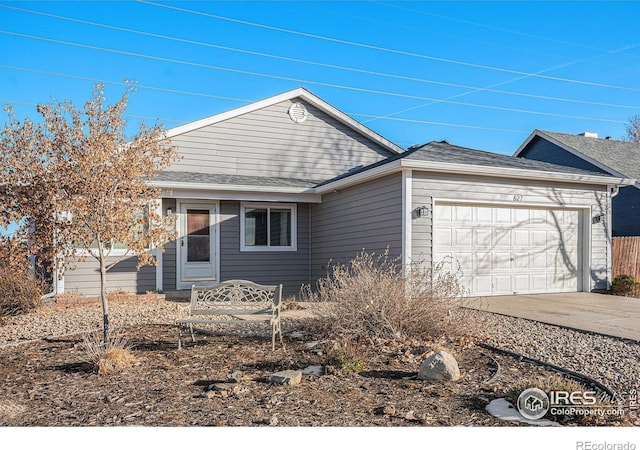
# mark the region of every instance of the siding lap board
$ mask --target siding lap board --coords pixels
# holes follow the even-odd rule
[[[173,164],[168,170],[255,176],[326,180],[342,174],[355,167],[373,163],[393,154],[389,151],[370,141],[350,128],[310,104],[304,103],[310,113],[306,121],[297,124],[291,121],[287,112],[293,101],[287,101],[173,137],[172,142],[184,159]]]

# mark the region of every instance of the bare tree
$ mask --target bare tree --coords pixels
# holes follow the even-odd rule
[[[640,115],[637,115],[630,118],[628,123],[626,126],[626,134],[623,140],[634,143],[640,143]]]
[[[38,123],[27,118],[21,122],[16,119],[12,109],[7,107],[9,118],[0,136],[0,227],[17,222],[16,236],[28,243],[31,252],[60,273],[75,267],[75,262],[92,256],[99,264],[105,344],[109,333],[109,313],[107,297],[107,271],[126,257],[137,256],[139,268],[146,264],[158,264],[150,249],[155,247],[162,249],[162,243],[174,237],[174,227],[152,207],[160,198],[160,192],[148,184],[158,171],[168,166],[176,157],[176,151],[165,138],[164,130],[159,124],[147,129],[143,123],[131,139],[125,137],[126,120],[122,118],[132,89],[130,84],[116,104],[106,105],[103,85],[96,85],[88,102],[80,110],[69,101],[37,105],[37,112],[42,116]],[[110,257],[116,242],[119,247],[128,249],[124,256]]]

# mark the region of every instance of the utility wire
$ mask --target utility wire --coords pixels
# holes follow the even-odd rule
[[[274,59],[328,68],[396,79],[465,89],[470,91],[446,99],[452,99],[475,92],[482,91],[501,94],[540,99],[608,107],[638,110],[640,106],[622,105],[565,98],[493,89],[491,87],[510,83],[524,78],[519,78],[487,87],[479,87],[406,76],[332,64],[259,52],[181,38],[99,23],[37,11],[0,4],[0,8],[4,8],[41,16],[124,32],[189,44]],[[564,65],[538,72],[538,74],[566,66]],[[411,110],[416,108],[390,113],[392,115]],[[584,59],[569,64],[575,64],[589,59]],[[417,107],[429,106],[421,105]]]
[[[192,10],[169,5],[157,3],[145,0],[136,0],[140,3],[187,13],[245,25],[255,27],[316,39],[373,50],[417,58],[481,69],[526,76],[550,80],[583,85],[636,92],[640,92],[640,89],[581,80],[539,74],[492,66],[438,57],[368,44],[298,31],[272,26],[227,17],[219,15]],[[630,47],[631,48],[640,45],[640,44]]]
[[[468,106],[480,108],[522,113],[602,122],[619,123],[624,124],[626,121],[561,114],[495,106],[461,102],[414,95],[397,93],[356,87],[315,81],[283,76],[249,71],[180,60],[101,47],[54,39],[3,30],[0,33],[14,36],[94,50],[149,59],[157,61],[173,63],[208,69],[224,71],[241,74],[290,81],[299,83],[316,85],[359,92],[426,101],[438,102],[464,106]]]

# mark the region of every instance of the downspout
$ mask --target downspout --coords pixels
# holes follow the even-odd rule
[[[613,244],[612,227],[612,202],[614,197],[618,195],[620,188],[618,184],[613,186],[609,186],[608,189],[609,195],[607,207],[607,237],[609,244],[607,247],[608,266],[607,275],[607,289],[610,289],[612,283],[613,273],[613,259],[612,248]]]

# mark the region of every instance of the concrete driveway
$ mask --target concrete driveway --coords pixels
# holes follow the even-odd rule
[[[502,296],[475,298],[471,299],[470,307],[476,309],[558,325],[597,333],[640,341],[640,299],[634,298],[588,293],[561,293],[559,294],[535,294]]]

